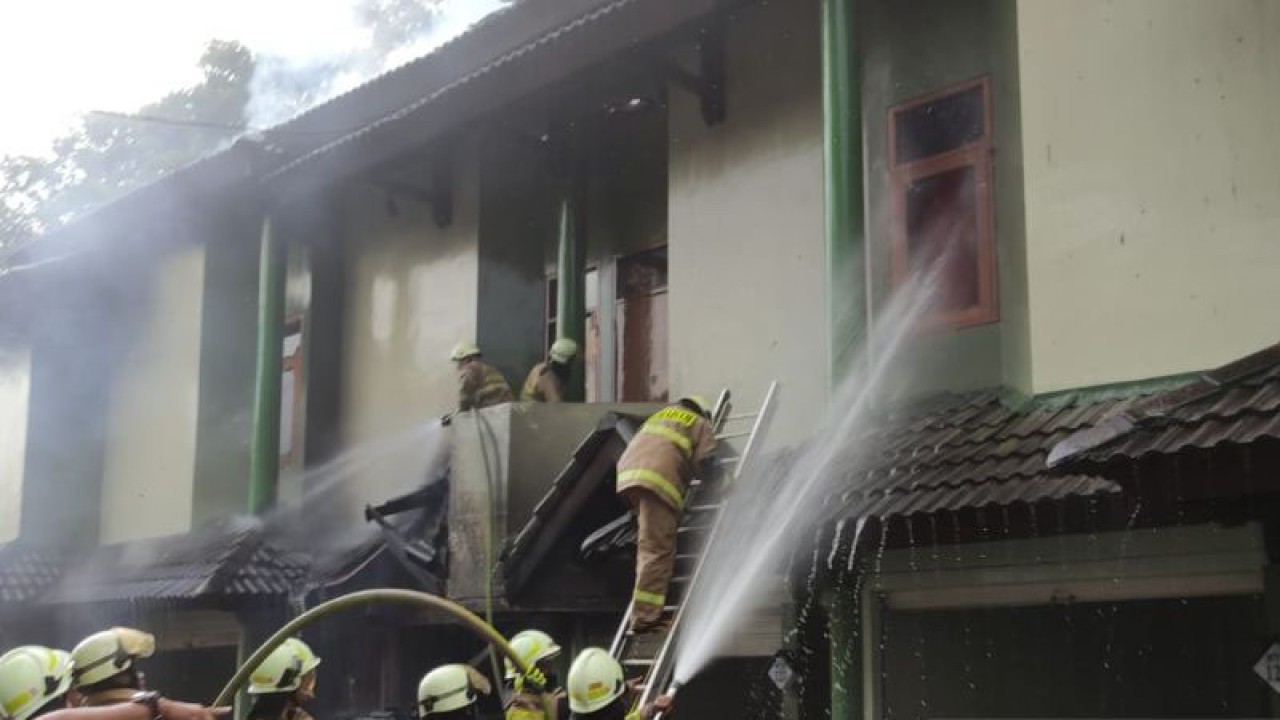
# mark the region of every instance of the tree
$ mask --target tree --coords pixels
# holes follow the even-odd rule
[[[357,20],[371,32],[370,54],[380,59],[390,52],[422,37],[439,23],[447,10],[445,0],[360,0],[355,9]]]
[[[130,116],[101,113],[85,115],[79,127],[54,141],[51,159],[9,156],[0,161],[0,247],[15,245],[37,233],[62,224],[224,146],[243,129],[255,63],[251,52],[237,42],[210,41],[199,61],[201,81],[167,95]]]
[[[279,122],[324,100],[350,83],[362,81],[383,70],[387,54],[416,42],[439,25],[450,8],[472,0],[356,0],[356,18],[371,34],[368,48],[303,66],[291,65],[285,58],[256,57],[240,43],[215,40],[209,43],[199,61],[201,79],[192,86],[175,91],[129,115],[90,113],[83,118],[79,127],[54,141],[51,158],[0,157],[0,251],[84,214],[230,143],[247,125]]]

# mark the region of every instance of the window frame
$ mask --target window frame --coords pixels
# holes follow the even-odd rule
[[[891,286],[896,289],[904,282],[910,271],[907,234],[906,193],[912,183],[943,173],[963,168],[973,168],[974,175],[977,242],[978,303],[963,310],[935,312],[922,322],[925,329],[963,329],[998,322],[1000,318],[995,230],[994,225],[992,97],[989,74],[978,77],[949,86],[890,107],[887,112],[888,124],[889,187],[892,212],[891,245]],[[897,159],[898,130],[896,120],[899,114],[948,96],[964,93],[975,88],[981,89],[983,116],[982,135],[978,140],[948,151],[901,163]]]

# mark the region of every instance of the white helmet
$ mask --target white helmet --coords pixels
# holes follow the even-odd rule
[[[476,689],[472,685],[469,665],[451,664],[435,668],[424,676],[418,687],[418,702],[421,715],[440,714],[464,708],[475,703],[477,699]]]
[[[291,692],[301,687],[303,678],[320,664],[321,660],[306,643],[296,638],[288,638],[268,655],[251,674],[248,693],[254,695]]]
[[[555,362],[563,364],[570,362],[576,355],[578,351],[578,346],[577,342],[569,338],[560,338],[555,341],[550,348],[549,355],[551,359]]]
[[[450,360],[456,362],[464,359],[481,355],[481,351],[474,343],[468,342],[460,342],[453,349],[450,356]]]
[[[547,633],[534,629],[518,632],[510,642],[510,646],[526,665],[532,667],[544,660],[552,659],[560,654],[561,649]],[[505,678],[509,680],[516,678],[519,672],[509,658],[504,660],[506,669]]]
[[[0,656],[0,720],[26,720],[50,702],[67,693],[71,688],[73,662],[69,653],[40,646],[20,646]]]
[[[570,708],[573,713],[591,713],[603,709],[624,693],[626,686],[621,665],[603,648],[587,648],[580,653],[572,665],[568,676],[567,687]]]
[[[98,683],[131,668],[136,660],[151,657],[155,650],[155,637],[148,633],[127,627],[115,627],[90,635],[75,646],[71,653],[75,668],[73,674],[75,688],[80,688]]]

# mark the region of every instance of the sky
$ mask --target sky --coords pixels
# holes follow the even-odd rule
[[[74,124],[78,115],[93,109],[127,113],[199,78],[195,64],[209,39],[238,40],[257,53],[278,56],[299,64],[340,55],[363,46],[366,36],[354,19],[351,0],[0,0],[0,93],[6,111],[0,114],[0,155],[46,153],[51,141]],[[501,4],[496,0],[452,0],[449,16],[435,36],[407,51],[427,51]],[[388,67],[412,59],[403,52],[387,60]]]

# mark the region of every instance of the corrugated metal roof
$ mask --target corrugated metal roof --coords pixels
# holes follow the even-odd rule
[[[1204,374],[1182,388],[1157,394],[1118,412],[1097,427],[1065,438],[1054,448],[1050,464],[1065,472],[1074,472],[1073,468],[1098,465],[1116,458],[1134,460],[1148,455],[1177,453],[1189,448],[1207,449],[1227,444],[1248,444],[1265,438],[1280,439],[1280,345],[1275,345]]]
[[[60,553],[53,550],[26,547],[16,542],[0,547],[0,603],[22,603],[36,598],[56,582],[62,573],[64,563]]]

